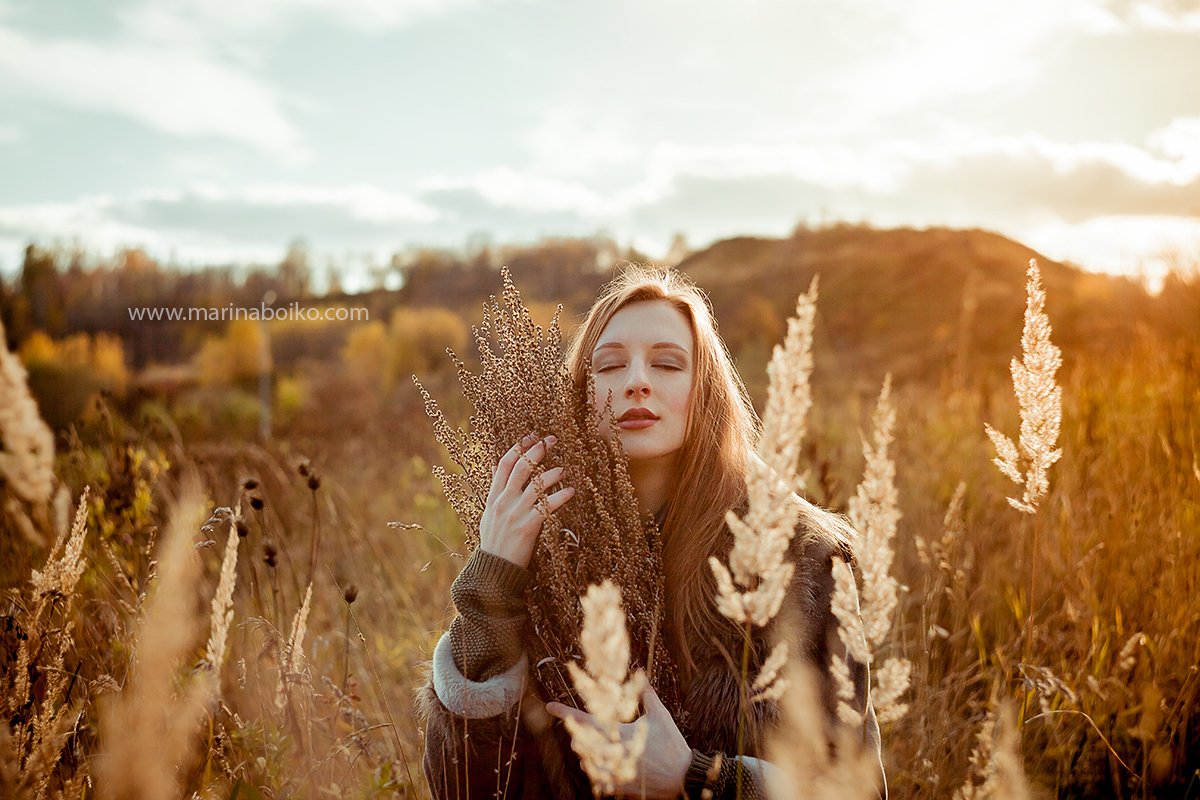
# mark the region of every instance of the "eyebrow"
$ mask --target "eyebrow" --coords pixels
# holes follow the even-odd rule
[[[688,354],[687,350],[678,344],[671,342],[659,342],[650,346],[650,349],[671,349],[676,350],[686,355]],[[623,343],[617,342],[610,342],[597,346],[593,352],[596,353],[605,349],[625,349],[626,347]]]

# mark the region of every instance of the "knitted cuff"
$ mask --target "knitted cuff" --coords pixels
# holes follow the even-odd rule
[[[469,571],[475,579],[496,585],[497,589],[502,590],[504,594],[516,597],[522,597],[527,586],[533,578],[533,574],[509,560],[476,547],[474,552],[467,561],[467,566],[463,566],[463,572]]]
[[[525,588],[532,576],[520,567],[498,556],[476,549],[452,584],[450,591],[451,599],[460,613],[476,617],[507,618],[526,615],[527,609],[524,594]]]
[[[714,796],[714,791],[725,757],[722,753],[705,754],[693,749],[692,754],[692,759],[684,778],[684,794],[690,800],[711,800]]]

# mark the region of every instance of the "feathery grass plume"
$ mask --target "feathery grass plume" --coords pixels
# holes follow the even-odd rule
[[[765,462],[780,476],[794,474],[807,428],[808,415],[812,407],[811,376],[814,367],[812,348],[818,290],[818,277],[814,276],[808,291],[798,296],[795,314],[787,321],[787,331],[782,346],[776,345],[767,370],[769,382],[767,404],[763,420],[763,431],[759,453]],[[807,479],[798,475],[792,491],[802,494]]]
[[[977,743],[970,757],[973,774],[963,786],[955,790],[952,800],[1029,800],[1030,794],[1021,765],[1018,732],[1013,712],[1006,703],[998,709],[994,707],[989,710],[976,736]]]
[[[24,632],[16,649],[12,689],[6,692],[2,706],[5,718],[13,722],[12,746],[26,773],[21,780],[30,785],[33,797],[40,798],[45,794],[66,741],[63,729],[72,712],[66,690],[70,673],[65,667],[66,655],[74,646],[73,632],[75,623],[73,609],[76,587],[87,565],[83,557],[83,548],[87,530],[87,502],[89,487],[84,487],[70,532],[55,541],[43,570],[31,572],[31,604],[17,618]],[[45,678],[41,691],[36,693],[32,678]]]
[[[27,381],[28,375],[19,357],[7,348],[3,323],[0,321],[0,483],[9,486],[16,495],[30,504],[46,504],[51,498],[53,487],[54,438],[49,428],[39,415],[37,404],[30,393]]]
[[[180,795],[177,775],[186,771],[191,742],[212,686],[207,677],[191,678],[178,685],[177,670],[197,644],[202,625],[199,602],[200,564],[192,545],[192,535],[203,519],[203,496],[195,477],[187,476],[171,509],[167,530],[160,542],[156,581],[135,637],[136,654],[131,674],[120,694],[101,707],[97,790],[100,798],[156,800]]]
[[[1147,644],[1147,637],[1139,631],[1130,636],[1117,655],[1115,663],[1116,670],[1118,675],[1125,675],[1132,671],[1137,661],[1137,650],[1139,646]]]
[[[761,702],[780,699],[788,687],[787,679],[780,675],[780,671],[787,664],[788,649],[786,641],[779,641],[774,647],[763,663],[759,673],[751,687],[752,695],[751,702]]]
[[[1062,449],[1055,449],[1061,424],[1062,388],[1055,383],[1055,374],[1062,362],[1060,349],[1050,341],[1051,325],[1044,311],[1045,295],[1037,262],[1031,258],[1027,274],[1027,300],[1022,338],[1022,360],[1012,359],[1010,368],[1021,421],[1019,446],[985,422],[985,429],[997,452],[994,462],[1001,472],[1024,489],[1022,498],[1007,497],[1010,506],[1025,513],[1034,514],[1048,490],[1048,470],[1061,457]]]
[[[234,613],[233,598],[236,580],[236,569],[240,537],[235,524],[231,521],[219,580],[211,605],[210,637],[206,646],[205,660],[212,670],[219,686],[219,674],[224,660],[227,637]]]
[[[786,678],[789,688],[783,695],[780,705],[780,724],[767,741],[766,759],[779,768],[768,773],[768,795],[779,798],[810,797],[816,800],[875,800],[878,796],[879,766],[874,753],[861,746],[860,734],[847,726],[838,726],[834,733],[831,749],[823,703],[820,694],[818,673],[812,665],[793,661],[786,666]]]
[[[891,629],[892,619],[898,600],[898,581],[890,574],[894,556],[893,544],[900,515],[895,480],[895,466],[887,452],[893,438],[896,414],[890,398],[891,374],[885,378],[873,416],[873,431],[870,439],[862,439],[866,464],[863,479],[849,503],[849,514],[852,524],[862,537],[857,555],[862,575],[862,607],[858,607],[854,576],[848,564],[838,558],[833,561],[835,585],[831,608],[839,622],[839,636],[849,656],[868,666],[872,663],[871,654],[884,644]],[[890,658],[872,672],[873,687],[871,694],[878,720],[882,724],[900,719],[907,711],[907,705],[897,701],[909,687],[912,666],[908,659]],[[848,665],[841,659],[834,657],[833,671],[839,693],[839,717],[851,725],[861,722],[858,713],[847,705],[853,694]]]
[[[645,723],[639,723],[631,741],[623,742],[620,733],[620,725],[633,719],[637,712],[638,701],[648,682],[643,669],[628,675],[630,647],[620,589],[607,580],[600,584],[590,586],[581,600],[583,628],[580,638],[586,670],[571,662],[567,666],[574,686],[599,725],[593,726],[568,717],[564,721],[572,739],[572,744],[590,778],[596,795],[615,793],[617,785],[634,780],[637,774],[637,764],[644,750],[648,729]]]
[[[559,442],[541,462],[541,469],[565,468],[562,484],[576,487],[574,497],[554,514],[547,514],[530,566],[533,577],[527,595],[530,614],[526,648],[547,697],[575,707],[579,704],[564,666],[577,658],[582,622],[579,599],[589,586],[608,580],[623,588],[625,608],[629,616],[633,664],[651,669],[659,695],[668,709],[679,711],[675,671],[661,631],[664,601],[661,535],[649,514],[642,515],[629,477],[627,457],[616,434],[609,443],[600,433],[602,424],[619,434],[609,402],[602,410],[593,408],[594,381],[577,390],[565,367],[558,308],[547,331],[534,323],[506,268],[502,270],[503,292],[485,303],[483,323],[472,328],[481,368],[476,375],[451,351],[461,389],[472,410],[469,431],[453,427],[415,376],[436,436],[462,472],[434,468],[446,496],[461,521],[468,550],[479,546],[479,525],[496,463],[509,448],[528,434],[555,435]],[[537,474],[534,479],[543,512],[546,493]]]
[[[723,615],[738,623],[765,626],[778,611],[794,573],[794,565],[785,558],[802,511],[792,494],[803,489],[803,481],[796,473],[801,444],[806,431],[806,416],[811,406],[812,338],[818,285],[815,277],[807,293],[799,295],[795,314],[789,321],[784,344],[775,346],[768,370],[769,379],[768,398],[757,456],[751,460],[747,478],[748,510],[744,519],[730,511],[726,518],[734,539],[727,568],[716,556],[708,560],[717,582],[717,607]]]
[[[281,709],[285,705],[288,687],[293,681],[295,676],[303,667],[303,642],[306,634],[308,618],[310,612],[313,584],[309,583],[303,600],[292,621],[291,632],[280,659],[278,688],[276,694],[276,707]]]

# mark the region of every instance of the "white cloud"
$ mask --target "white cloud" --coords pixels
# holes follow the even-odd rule
[[[1136,31],[1140,30],[1178,32],[1200,32],[1200,8],[1194,0],[1094,0],[1100,11],[1108,15],[1117,29],[1125,31]]]
[[[418,187],[422,193],[432,194],[467,191],[475,193],[485,202],[495,207],[532,212],[568,212],[591,216],[600,216],[606,212],[606,203],[602,195],[578,181],[563,180],[520,172],[507,167],[501,167],[486,170],[471,176],[460,177],[448,176],[435,176],[421,182]]]
[[[218,46],[233,39],[242,39],[280,33],[306,16],[328,21],[363,34],[371,34],[408,26],[426,18],[444,15],[480,4],[486,0],[256,0],[250,3],[239,0],[139,0],[120,10],[119,15],[127,31],[142,39],[167,42],[203,42]]]
[[[22,130],[15,125],[8,123],[0,122],[0,145],[14,144],[23,140],[24,134]]]
[[[921,107],[943,107],[951,110],[956,99],[996,93],[1034,79],[1052,48],[1081,31],[1097,30],[1105,17],[1094,8],[1095,0],[970,0],[910,0],[904,3],[883,4],[868,0],[848,0],[838,5],[845,11],[832,22],[854,27],[856,32],[877,42],[877,46],[852,62],[821,76],[821,85],[827,89],[827,107],[818,108],[823,124],[835,131],[862,135],[874,122]]]
[[[1159,151],[1168,158],[1178,160],[1182,168],[1187,169],[1195,173],[1200,173],[1200,117],[1181,117],[1175,119],[1164,128],[1154,132],[1148,138],[1149,145]]]
[[[629,127],[621,116],[612,112],[599,112],[577,103],[572,105],[556,105],[544,115],[539,123],[524,134],[524,142],[533,159],[533,168],[537,171],[561,177],[574,177],[590,175],[611,166],[630,162],[642,152],[633,141]]]
[[[400,246],[397,229],[416,230],[438,221],[439,211],[403,194],[359,184],[339,186],[259,185],[235,190],[213,185],[197,185],[184,189],[146,190],[126,199],[107,195],[83,196],[71,202],[0,206],[0,239],[9,242],[50,242],[76,239],[91,248],[107,251],[139,245],[164,258],[173,254],[190,261],[209,259],[257,259],[264,253],[275,253],[288,241],[297,236],[311,237],[326,247],[344,247],[358,244]]]
[[[162,132],[183,136],[220,136],[254,146],[286,163],[299,163],[309,158],[299,133],[286,116],[277,93],[270,86],[243,71],[189,50],[132,42],[109,44],[79,40],[44,40],[0,27],[0,72],[14,76],[17,91],[37,99],[53,101],[78,108],[111,112],[127,116]]]
[[[1200,270],[1200,219],[1137,215],[1100,217],[1073,225],[1059,221],[1011,231],[1024,243],[1057,260],[1067,260],[1086,266],[1091,271],[1140,276],[1152,291],[1160,289],[1168,268]]]

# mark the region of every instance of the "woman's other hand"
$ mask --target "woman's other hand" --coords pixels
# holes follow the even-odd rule
[[[641,697],[647,713],[637,720],[619,725],[621,740],[627,743],[633,738],[636,724],[648,725],[645,749],[639,762],[638,775],[630,782],[617,786],[618,796],[644,797],[653,800],[660,798],[673,800],[683,791],[685,775],[691,763],[692,752],[670,713],[663,704],[652,687],[648,685]],[[595,717],[589,713],[555,702],[546,704],[546,711],[560,720],[570,716],[577,721],[599,727]]]
[[[480,546],[484,551],[503,558],[523,568],[528,568],[545,517],[537,506],[536,481],[532,480],[536,467],[556,441],[554,436],[538,439],[530,434],[509,449],[497,464],[480,524]],[[573,487],[566,487],[547,496],[548,512],[553,513],[570,499],[575,491]],[[543,487],[548,489],[563,479],[564,469],[557,467],[540,473]]]

